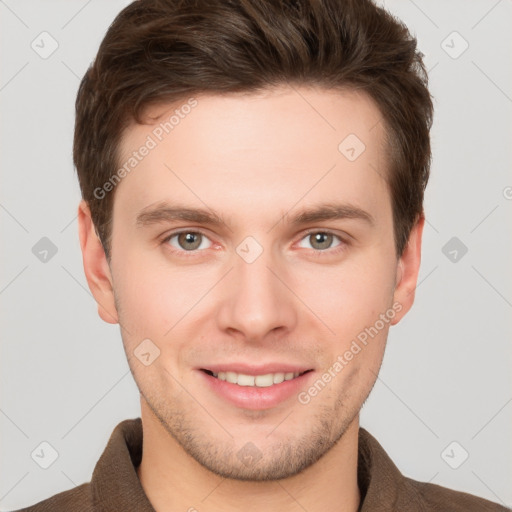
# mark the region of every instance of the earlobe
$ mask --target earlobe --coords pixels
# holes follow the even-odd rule
[[[85,274],[90,289],[98,305],[98,314],[105,322],[114,324],[118,323],[118,316],[115,304],[112,277],[103,247],[99,238],[96,233],[94,224],[92,220],[88,204],[83,199],[78,206],[78,222],[79,236]]]
[[[410,309],[414,301],[421,259],[421,249],[422,235],[424,223],[424,215],[421,215],[411,230],[408,241],[404,250],[397,263],[396,280],[394,295],[394,302],[401,305],[400,311],[391,322],[393,326],[400,321]]]

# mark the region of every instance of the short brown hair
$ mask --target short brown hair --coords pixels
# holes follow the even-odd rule
[[[377,103],[383,117],[391,156],[388,184],[392,199],[396,251],[401,256],[413,225],[423,213],[423,194],[428,180],[431,156],[429,132],[432,124],[433,108],[421,53],[416,50],[416,41],[401,22],[369,0],[136,0],[121,11],[109,28],[101,44],[96,58],[81,82],[77,97],[73,155],[83,197],[90,207],[92,219],[106,254],[110,258],[113,201],[115,190],[98,198],[97,190],[114,175],[119,165],[118,149],[125,128],[134,122],[143,123],[142,115],[145,108],[155,104],[179,101],[199,93],[222,94],[257,91],[284,84],[313,85],[329,88],[352,88],[364,91]]]

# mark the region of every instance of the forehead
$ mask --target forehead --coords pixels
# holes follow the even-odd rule
[[[349,134],[354,135],[365,143],[382,142],[384,125],[381,113],[373,99],[364,92],[350,89],[333,90],[310,86],[304,87],[282,85],[254,93],[204,94],[192,95],[172,103],[164,103],[150,106],[143,111],[146,124],[130,124],[121,136],[119,155],[123,159],[127,159],[145,136],[150,135],[158,145],[172,142],[165,139],[173,138],[178,146],[180,135],[189,128],[195,129],[194,137],[201,145],[203,153],[210,148],[209,139],[216,148],[218,142],[225,142],[228,135],[234,150],[241,139],[245,147],[251,138],[260,143],[267,142],[270,149],[277,143],[285,149],[284,143],[289,142],[294,152],[301,152],[301,147],[308,148],[308,142],[315,142],[320,138],[326,139],[324,146],[336,147]]]
[[[265,198],[269,207],[273,200],[284,202],[287,207],[307,193],[309,199],[329,193],[336,187],[339,191],[348,190],[367,197],[387,191],[382,183],[387,165],[384,127],[379,109],[368,95],[355,91],[284,86],[251,94],[199,95],[173,103],[157,105],[145,110],[147,124],[134,124],[127,128],[121,140],[119,155],[120,167],[130,160],[135,164],[116,189],[120,201],[129,200],[132,208],[142,208],[156,201],[176,198],[177,194],[197,204],[204,198],[233,201],[236,197],[239,206],[260,201]],[[141,151],[145,146],[151,149]]]

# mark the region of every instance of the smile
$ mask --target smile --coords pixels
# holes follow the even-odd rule
[[[229,371],[223,372],[221,371],[217,373],[209,370],[202,370],[206,373],[220,380],[241,386],[260,387],[267,387],[297,378],[310,370],[303,372],[285,372],[269,373],[262,375],[251,375]]]

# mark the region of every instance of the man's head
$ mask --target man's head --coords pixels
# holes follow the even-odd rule
[[[243,480],[266,480],[287,477],[306,469],[329,451],[354,422],[375,381],[382,359],[389,326],[399,321],[412,305],[420,259],[423,195],[430,160],[429,133],[432,107],[420,59],[405,28],[371,3],[359,1],[289,2],[179,2],[142,0],[129,5],[112,24],[79,90],[74,154],[84,199],[79,210],[80,236],[86,275],[103,320],[120,324],[130,368],[141,393],[143,408],[171,434],[171,442],[215,474]],[[251,450],[258,464],[246,464],[243,450]],[[285,373],[305,372],[302,376],[280,383]],[[250,375],[267,375],[251,382]],[[237,385],[221,381],[239,379]]]
[[[132,3],[121,12],[111,25],[101,45],[96,59],[84,77],[77,97],[74,148],[74,159],[84,200],[89,204],[93,220],[109,258],[112,229],[112,209],[120,170],[127,162],[120,157],[119,149],[123,134],[136,121],[143,121],[146,108],[154,103],[183,103],[201,93],[218,94],[256,91],[282,84],[307,85],[362,91],[374,99],[380,111],[379,120],[385,128],[387,139],[386,150],[390,158],[386,177],[392,198],[396,247],[399,255],[404,247],[410,230],[422,211],[423,191],[428,180],[430,157],[429,131],[432,117],[432,104],[426,85],[426,74],[414,40],[399,21],[367,0],[278,1],[242,0],[234,2],[216,1],[141,0]]]

